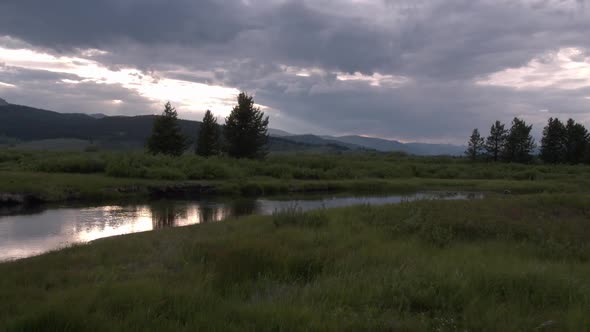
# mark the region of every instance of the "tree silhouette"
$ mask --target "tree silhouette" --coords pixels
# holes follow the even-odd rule
[[[530,162],[532,159],[532,153],[536,146],[534,139],[531,135],[532,125],[527,125],[525,121],[515,117],[512,123],[512,125],[508,133],[505,147],[503,151],[503,156],[504,160],[510,162]]]
[[[576,123],[573,119],[569,119],[565,127],[565,161],[572,164],[575,164],[583,162],[585,157],[585,154],[588,148],[590,137],[587,130],[582,124]]]
[[[177,113],[176,111],[168,101],[162,114],[156,117],[153,124],[152,133],[147,142],[148,151],[153,154],[157,154],[160,153],[175,156],[179,156],[183,153],[187,146],[187,138],[182,133],[177,118]]]
[[[470,159],[474,161],[480,158],[484,149],[484,140],[481,136],[478,129],[477,128],[473,130],[472,134],[468,143],[468,147],[465,153]]]
[[[268,139],[267,130],[269,120],[259,108],[254,106],[253,98],[242,92],[238,95],[237,99],[238,103],[226,119],[224,133],[227,145],[227,151],[230,156],[238,158],[260,158],[266,156],[266,144]]]
[[[566,129],[562,122],[558,119],[550,118],[546,126],[543,131],[543,136],[541,140],[541,159],[547,163],[561,163],[565,161],[566,157],[566,146],[565,142],[566,138]]]
[[[497,121],[492,126],[490,130],[490,135],[486,138],[485,148],[489,157],[496,163],[500,158],[503,150],[506,143],[507,134],[507,130],[505,129],[505,125],[500,122],[501,121]]]
[[[217,155],[219,152],[219,131],[217,121],[213,115],[211,111],[207,110],[204,116],[200,130],[197,142],[196,150],[196,154],[206,157]]]

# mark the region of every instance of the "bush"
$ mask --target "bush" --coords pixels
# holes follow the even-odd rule
[[[294,167],[284,164],[275,164],[277,165],[272,165],[265,167],[262,171],[264,176],[265,175],[270,176],[274,178],[283,179],[292,179],[293,177],[294,171]]]
[[[195,180],[217,180],[228,179],[236,176],[229,167],[223,163],[219,162],[209,161],[205,161],[200,163],[189,166],[184,165],[184,171],[188,176],[188,178]]]
[[[318,170],[298,167],[300,168],[296,168],[293,172],[293,178],[300,180],[317,180],[323,178],[323,172]]]
[[[55,173],[59,172],[64,173],[97,173],[105,171],[106,166],[104,161],[96,158],[86,158],[82,156],[68,156],[64,157],[40,160],[32,167],[37,171]]]
[[[110,157],[107,163],[106,170],[106,174],[110,176],[119,177],[142,178],[147,178],[149,169],[153,169],[169,167],[172,161],[172,157],[160,156],[156,156],[140,153],[132,153],[124,155],[117,154]]]

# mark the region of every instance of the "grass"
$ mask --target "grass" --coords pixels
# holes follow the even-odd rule
[[[532,165],[489,163],[471,163],[461,158],[439,157],[414,157],[397,154],[384,154],[370,153],[343,155],[273,155],[264,160],[238,160],[220,157],[206,159],[191,155],[174,158],[163,156],[153,156],[138,152],[119,153],[89,150],[89,152],[25,151],[10,149],[0,149],[0,192],[32,194],[44,201],[59,201],[69,199],[118,199],[122,197],[147,197],[156,188],[168,187],[181,183],[188,185],[205,184],[215,187],[212,192],[225,195],[258,195],[297,192],[326,191],[413,191],[425,189],[472,190],[502,192],[507,190],[520,193],[561,192],[586,192],[590,185],[590,168],[586,165]]]
[[[586,331],[590,325],[588,310],[590,306],[590,227],[590,196],[586,194],[554,194],[499,196],[473,201],[425,201],[378,207],[368,205],[304,213],[294,207],[267,217],[255,216],[218,223],[178,228],[105,239],[41,256],[0,265],[0,331],[199,331],[341,331],[364,330],[441,331],[506,331],[531,330]]]

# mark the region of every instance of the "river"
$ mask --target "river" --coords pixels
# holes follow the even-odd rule
[[[420,193],[377,196],[315,195],[300,197],[237,199],[162,200],[139,203],[75,206],[50,206],[16,210],[0,210],[0,261],[13,260],[34,256],[74,244],[85,243],[101,238],[139,232],[150,231],[167,227],[177,227],[203,223],[217,222],[232,217],[250,215],[268,215],[285,208],[295,206],[305,211],[314,209],[340,207],[363,204],[379,205],[400,203],[406,201],[437,199],[457,200],[482,198],[484,194],[476,193],[418,192]]]

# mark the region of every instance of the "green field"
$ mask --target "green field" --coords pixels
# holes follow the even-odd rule
[[[153,156],[139,152],[118,153],[114,152],[46,152],[0,149],[0,193],[29,193],[43,201],[115,199],[123,197],[146,197],[156,189],[169,187],[203,185],[211,186],[213,193],[224,195],[263,195],[293,192],[328,191],[364,191],[377,192],[410,191],[429,189],[458,190],[474,190],[498,192],[510,191],[516,193],[567,192],[585,192],[590,186],[590,167],[583,165],[532,165],[493,163],[473,163],[461,158],[439,157],[414,157],[396,153],[388,154],[367,153],[334,155],[297,154],[273,155],[264,160],[238,160],[220,157],[206,159],[191,155],[175,158],[163,156]]]
[[[252,217],[212,224],[179,228],[106,239],[37,257],[0,265],[0,330],[7,331],[245,331],[371,330],[458,331],[529,331],[533,330],[584,331],[589,329],[590,285],[590,227],[590,196],[581,194],[544,194],[513,197],[493,197],[477,201],[431,201],[379,207],[362,206],[305,213],[290,210],[267,217]]]

